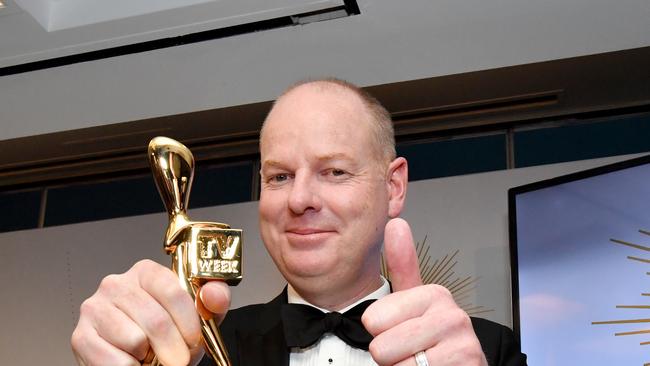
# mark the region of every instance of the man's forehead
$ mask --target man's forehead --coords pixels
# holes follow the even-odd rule
[[[326,82],[317,82],[301,85],[282,95],[276,102],[264,123],[260,138],[261,165],[273,166],[265,162],[265,158],[271,162],[278,162],[280,154],[290,155],[295,153],[297,147],[301,146],[301,152],[310,154],[310,160],[331,160],[336,159],[356,161],[361,155],[370,154],[376,157],[379,153],[373,125],[376,123],[361,97],[354,92],[342,86]]]
[[[356,130],[360,128],[369,128],[368,117],[365,107],[359,98],[354,93],[339,86],[323,88],[309,83],[295,88],[282,96],[277,100],[264,123],[261,135],[262,142],[270,135],[281,134],[285,137],[300,135],[304,129],[324,128],[345,129],[352,128]]]
[[[354,156],[346,152],[330,152],[328,153],[323,153],[319,154],[317,153],[310,159],[316,162],[346,161],[351,162],[355,161]],[[262,153],[262,167],[284,167],[287,163],[280,158],[282,157],[269,156],[271,157],[266,157]]]

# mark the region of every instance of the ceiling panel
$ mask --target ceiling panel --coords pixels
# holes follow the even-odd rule
[[[0,10],[0,67],[5,67],[104,49],[239,25],[299,14],[315,12],[344,5],[344,0],[220,0],[186,0],[183,7],[170,8],[172,2],[162,1],[155,7],[138,6],[132,1],[58,0],[7,0],[7,8]],[[109,11],[112,6],[124,8]]]

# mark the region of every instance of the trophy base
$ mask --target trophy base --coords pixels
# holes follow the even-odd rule
[[[204,282],[208,280],[221,280],[232,286],[236,285],[242,280],[242,255],[241,251],[242,235],[242,230],[225,228],[219,224],[211,225],[211,223],[199,222],[201,223],[188,223],[175,238],[180,242],[184,242],[187,249],[187,259],[186,268],[188,277],[193,281]]]

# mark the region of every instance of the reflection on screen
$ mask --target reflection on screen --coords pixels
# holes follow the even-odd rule
[[[650,345],[641,344],[650,341],[650,322],[641,321],[650,318],[649,280],[650,264],[642,258],[650,259],[650,253],[643,247],[650,247],[650,235],[638,230],[650,230],[650,163],[638,166],[516,194],[516,237],[519,286],[519,318],[522,349],[529,357],[529,364],[539,366],[570,365],[643,365],[650,362]],[[595,321],[640,320],[632,323],[610,324],[591,324]]]

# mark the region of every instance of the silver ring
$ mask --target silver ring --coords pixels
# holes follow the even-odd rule
[[[425,354],[425,351],[419,351],[414,355],[415,361],[417,366],[429,366],[429,364],[427,358]]]

